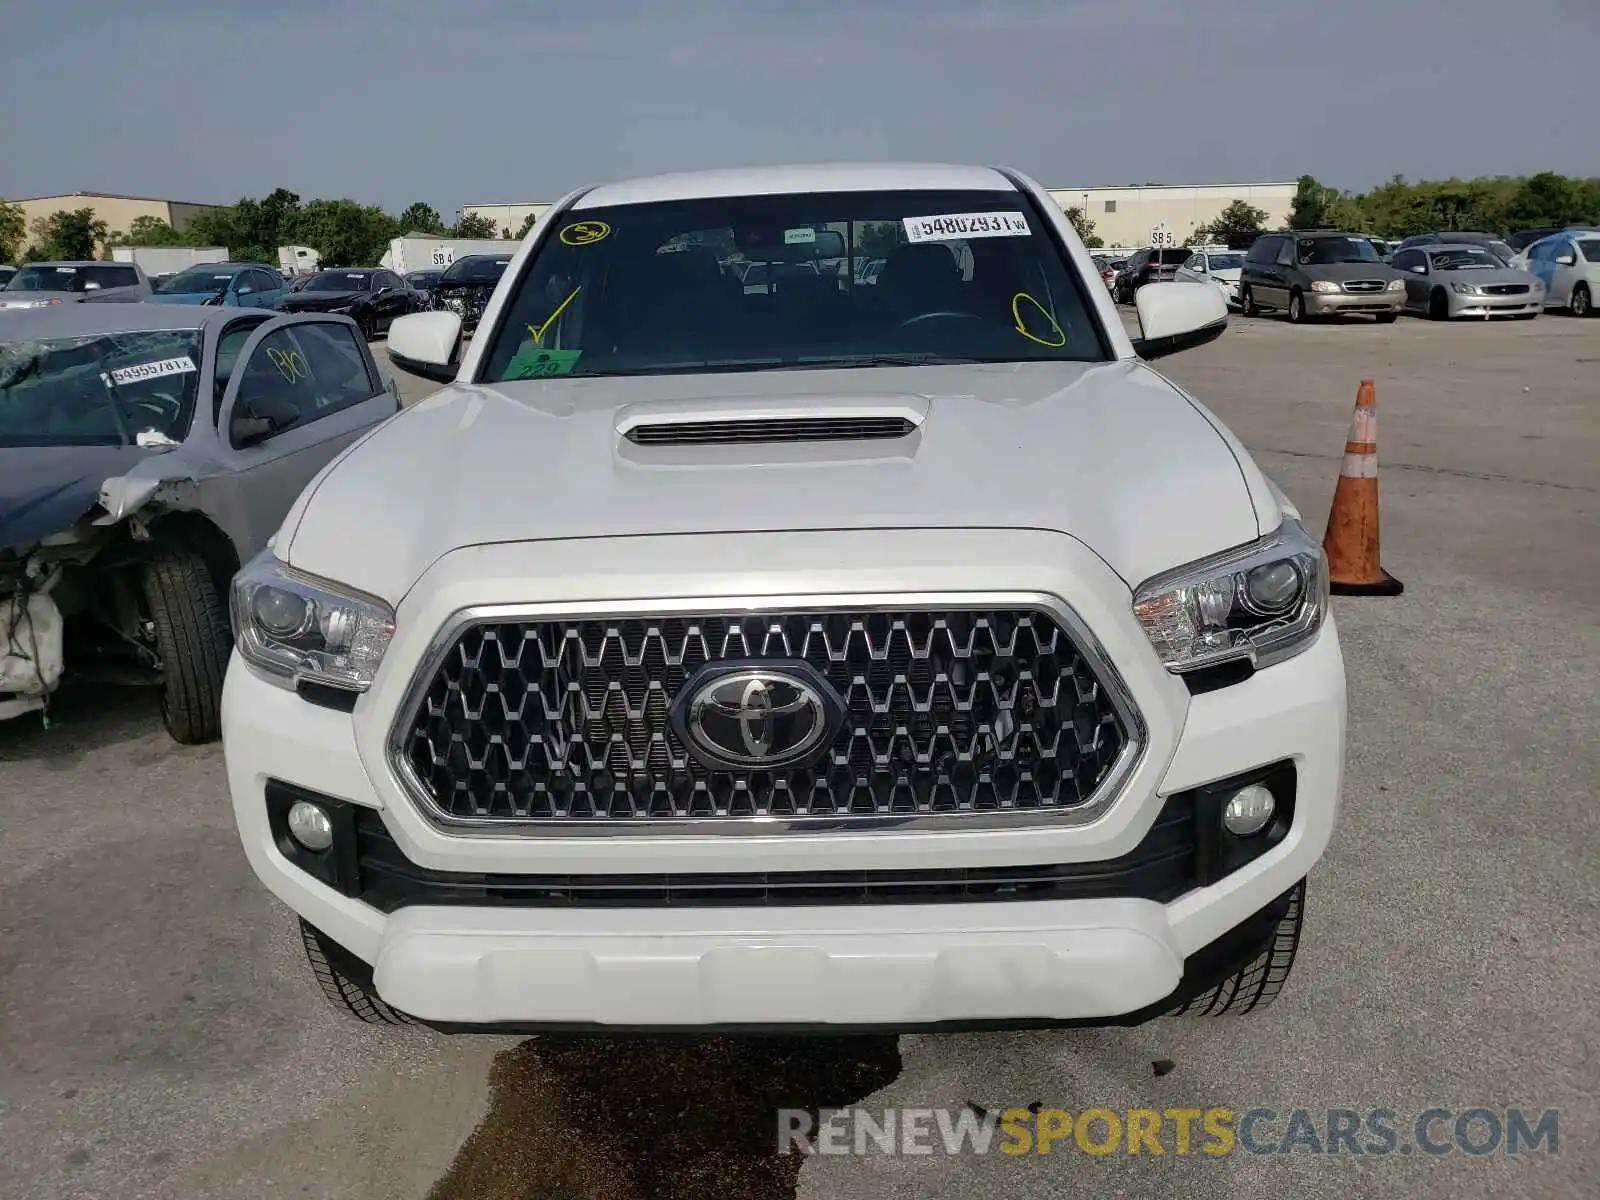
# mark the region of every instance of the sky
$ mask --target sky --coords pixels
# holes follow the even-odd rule
[[[1600,177],[1600,139],[1593,136],[1600,88],[1600,0],[1117,0],[442,0],[0,0],[0,111],[6,114],[0,197],[101,191],[220,203],[286,186],[304,199],[345,197],[395,210],[419,199],[451,218],[462,203],[549,202],[574,187],[643,174],[715,166],[890,158],[1007,164],[1053,187],[1284,181],[1309,173],[1334,186],[1363,190],[1398,173],[1413,179],[1555,171]]]

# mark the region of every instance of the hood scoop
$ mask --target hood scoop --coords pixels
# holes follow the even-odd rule
[[[906,438],[918,431],[927,415],[928,401],[920,396],[842,399],[799,396],[783,398],[766,397],[734,398],[712,402],[633,405],[621,412],[616,431],[627,441],[642,447],[665,447],[880,441]]]

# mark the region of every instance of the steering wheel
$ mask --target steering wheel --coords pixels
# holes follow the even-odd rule
[[[925,321],[940,319],[985,320],[977,313],[943,310],[938,310],[924,313],[908,318],[900,322],[899,328],[905,328]]]

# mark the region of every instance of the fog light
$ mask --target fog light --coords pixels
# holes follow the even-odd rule
[[[290,807],[287,817],[288,829],[296,841],[307,850],[317,852],[327,850],[333,843],[333,829],[330,817],[320,806],[303,801],[297,801]]]
[[[1223,811],[1223,824],[1230,833],[1239,837],[1247,837],[1257,833],[1267,826],[1275,814],[1276,803],[1271,791],[1259,784],[1252,784],[1237,791],[1228,800]]]

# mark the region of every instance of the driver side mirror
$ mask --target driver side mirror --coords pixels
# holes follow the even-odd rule
[[[247,399],[241,398],[230,425],[230,438],[236,449],[256,444],[277,433],[292,426],[301,416],[298,406],[286,400],[266,397],[252,397]]]
[[[1428,267],[1424,264],[1419,264],[1411,265],[1410,269],[1414,274],[1424,275],[1428,273]]]
[[[1143,359],[1150,360],[1187,350],[1214,340],[1224,332],[1227,324],[1227,303],[1220,289],[1205,283],[1173,282],[1162,286],[1141,288],[1135,295],[1135,305],[1139,318],[1142,336],[1134,342],[1135,352]]]
[[[1570,252],[1566,252],[1557,256],[1554,261],[1559,265],[1570,266],[1576,264],[1576,255]]]

